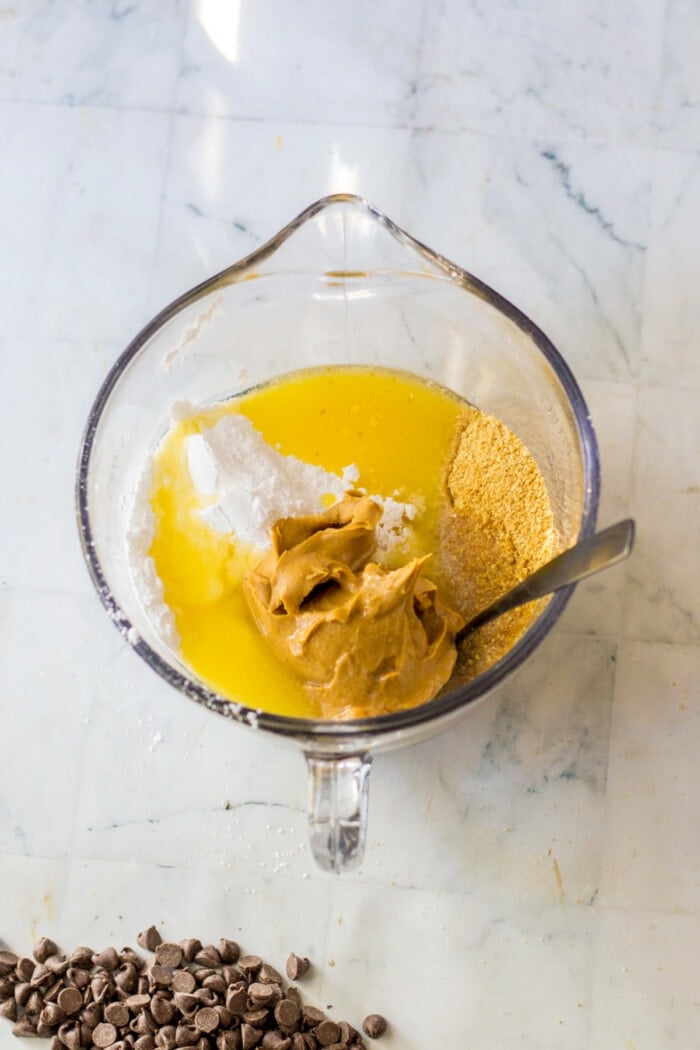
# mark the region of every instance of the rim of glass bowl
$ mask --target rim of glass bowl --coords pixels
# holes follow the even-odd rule
[[[166,681],[188,697],[225,716],[282,735],[341,741],[363,736],[380,736],[415,727],[433,719],[439,719],[485,696],[510,675],[541,642],[559,618],[576,585],[555,593],[542,613],[511,650],[500,661],[473,680],[423,704],[382,716],[344,721],[311,720],[274,714],[225,698],[192,677],[183,674],[154,651],[138,633],[112,593],[98,558],[91,528],[87,484],[92,448],[101,417],[113,390],[128,365],[155,332],[184,307],[191,304],[224,279],[235,279],[237,275],[271,256],[299,227],[326,209],[342,205],[362,211],[384,227],[400,244],[417,252],[472,294],[476,294],[501,312],[529,336],[552,367],[572,406],[581,444],[586,487],[579,536],[582,540],[594,532],[598,508],[600,484],[598,445],[586,403],[568,365],[544,333],[515,306],[483,282],[411,236],[363,199],[355,194],[337,194],[318,199],[259,249],[175,299],[144,327],[116,360],[101,386],[88,417],[80,450],[76,492],[77,516],[82,549],[95,588],[109,616],[134,650]]]

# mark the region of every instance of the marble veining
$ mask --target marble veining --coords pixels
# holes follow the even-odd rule
[[[230,935],[279,965],[292,947],[316,963],[304,986],[311,1000],[357,1022],[371,1009],[391,1018],[385,1050],[479,1046],[481,1050],[689,1050],[700,1045],[697,985],[700,891],[697,776],[700,657],[700,437],[696,404],[700,379],[700,63],[700,12],[694,0],[591,3],[359,0],[342,8],[315,0],[268,5],[236,0],[27,2],[0,7],[0,117],[3,133],[0,227],[0,440],[3,496],[0,519],[0,943],[25,953],[42,932],[66,946],[128,944],[152,921],[169,937]],[[374,759],[368,849],[360,871],[334,879],[314,868],[307,842],[304,758],[179,697],[132,652],[104,614],[81,561],[72,494],[78,448],[88,409],[110,364],[144,323],[174,297],[261,245],[313,200],[332,192],[360,193],[412,234],[502,292],[544,329],[581,383],[601,445],[601,525],[632,514],[638,522],[637,548],[629,562],[579,586],[556,628],[519,672],[446,734]],[[0,1049],[17,1046],[3,1020]]]

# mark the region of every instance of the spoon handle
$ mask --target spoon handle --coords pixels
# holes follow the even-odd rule
[[[544,565],[472,619],[458,633],[455,640],[459,642],[473,631],[508,611],[579,581],[621,561],[630,554],[634,540],[635,525],[633,519],[626,519],[595,534],[559,555]]]

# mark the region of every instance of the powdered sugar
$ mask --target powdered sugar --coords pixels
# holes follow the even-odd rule
[[[187,438],[187,459],[190,475],[199,493],[213,502],[198,514],[213,529],[222,533],[233,533],[241,540],[264,549],[270,547],[270,528],[281,517],[319,513],[356,486],[360,473],[354,464],[345,467],[341,476],[291,456],[285,456],[268,444],[246,416],[236,413],[222,417],[214,426]],[[409,523],[415,516],[416,508],[410,504],[398,502],[390,497],[372,496],[384,509],[377,530],[378,551],[382,553],[407,540]]]
[[[155,534],[155,519],[149,499],[151,480],[151,465],[150,459],[139,480],[134,497],[129,524],[126,535],[127,558],[135,588],[145,615],[158,636],[174,651],[179,648],[179,639],[173,614],[164,600],[162,582],[157,574],[154,562],[149,553]]]

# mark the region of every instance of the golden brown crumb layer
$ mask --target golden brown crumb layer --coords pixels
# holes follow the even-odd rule
[[[461,414],[457,424],[453,449],[446,475],[447,503],[441,518],[440,537],[442,565],[452,584],[452,600],[468,620],[552,557],[553,527],[551,508],[543,478],[532,455],[520,439],[501,420],[470,407]],[[474,678],[503,656],[517,641],[539,610],[541,603],[533,603],[505,615],[471,635],[461,647],[451,686]]]

